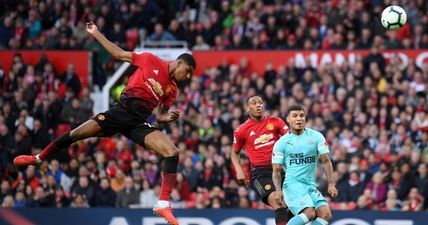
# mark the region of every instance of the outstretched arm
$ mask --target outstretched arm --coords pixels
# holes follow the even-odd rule
[[[91,22],[86,23],[86,28],[87,32],[94,36],[95,39],[112,55],[115,59],[127,62],[132,63],[132,52],[126,51],[116,45],[110,41],[100,32],[95,24],[91,21]]]
[[[324,154],[323,153],[320,157],[320,161],[322,162],[327,178],[328,182],[328,191],[330,195],[334,198],[337,197],[338,193],[338,192],[335,186],[336,186],[336,182],[334,181],[333,174],[333,169],[331,161],[328,153]]]

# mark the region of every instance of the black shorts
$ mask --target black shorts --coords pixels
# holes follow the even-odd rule
[[[251,185],[252,189],[256,192],[257,196],[262,200],[262,202],[268,205],[268,196],[275,191],[275,186],[272,179],[272,175],[273,169],[270,167],[263,167],[261,168],[256,168],[251,171]],[[282,174],[282,179],[281,184],[284,180],[284,174]]]
[[[145,147],[144,142],[145,136],[154,131],[159,130],[155,126],[147,122],[147,117],[150,115],[145,115],[134,112],[130,109],[126,107],[123,103],[116,103],[108,110],[106,112],[97,114],[96,116],[92,118],[94,120],[101,126],[102,130],[103,136],[111,136],[117,133],[121,133],[129,139],[140,145]]]

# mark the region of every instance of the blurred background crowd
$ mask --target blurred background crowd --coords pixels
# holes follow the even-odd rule
[[[163,47],[178,40],[185,41],[191,50],[264,49],[280,50],[295,49],[318,50],[316,49],[369,49],[373,43],[388,49],[419,49],[428,47],[428,26],[427,3],[423,0],[404,0],[399,2],[406,10],[409,23],[397,32],[386,32],[379,21],[380,15],[385,5],[398,2],[390,0],[354,0],[350,1],[342,0],[206,0],[143,0],[134,1],[126,0],[66,0],[62,1],[42,0],[17,1],[13,0],[2,0],[0,32],[0,49],[91,50],[94,54],[96,84],[101,87],[105,84],[106,76],[114,71],[115,66],[110,56],[84,29],[86,21],[94,21],[102,32],[112,41],[125,49],[132,50],[136,45],[150,41],[164,41]]]
[[[428,100],[427,96],[428,64],[418,67],[411,60],[406,68],[400,67],[399,59],[393,57],[388,63],[381,53],[383,49],[419,49],[428,47],[428,4],[424,1],[402,1],[409,18],[409,25],[396,32],[385,32],[377,18],[383,7],[393,1],[273,1],[266,0],[196,1],[109,1],[105,0],[23,1],[3,0],[0,12],[3,23],[0,29],[0,47],[6,49],[86,49],[94,52],[102,71],[114,70],[114,64],[101,46],[85,33],[84,22],[93,20],[109,39],[126,49],[132,49],[142,40],[185,40],[193,50],[254,49],[370,49],[369,56],[357,58],[356,63],[330,64],[317,67],[299,67],[291,60],[276,68],[267,63],[264,74],[255,73],[244,56],[238,64],[230,64],[226,61],[216,67],[204,68],[204,72],[195,76],[186,84],[181,84],[175,107],[183,112],[178,122],[160,126],[173,140],[181,151],[177,182],[172,194],[173,208],[265,208],[252,191],[237,184],[230,158],[233,131],[247,118],[244,108],[245,98],[258,93],[264,98],[267,114],[284,118],[288,106],[297,102],[304,104],[308,112],[307,125],[323,133],[329,143],[339,194],[337,199],[328,199],[333,209],[350,210],[420,211],[428,209]],[[11,163],[15,155],[37,153],[60,134],[77,126],[93,115],[89,88],[82,86],[71,63],[65,73],[58,74],[54,64],[42,57],[37,65],[25,65],[20,55],[16,53],[11,71],[0,70],[0,203],[5,207],[152,207],[158,199],[161,158],[119,135],[108,138],[93,138],[78,142],[37,167],[16,168]],[[318,171],[318,188],[326,195],[326,181],[322,169]],[[243,154],[242,161],[248,174],[250,169],[248,160]],[[149,122],[156,123],[153,115]]]

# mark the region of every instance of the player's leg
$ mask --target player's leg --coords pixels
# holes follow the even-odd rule
[[[101,113],[92,118],[71,131],[64,134],[49,144],[39,155],[33,156],[19,156],[14,159],[14,164],[18,166],[33,165],[40,161],[46,160],[51,155],[59,150],[67,147],[71,144],[76,141],[85,139],[89,137],[102,136],[110,136],[115,133],[116,133],[128,124],[132,123],[134,120],[136,118],[129,114],[127,110],[120,105],[116,104],[104,113]]]
[[[328,225],[332,218],[332,214],[327,202],[320,192],[315,187],[311,192],[312,201],[315,203],[315,207],[316,217],[317,217],[313,222],[312,220],[312,224],[317,225]]]
[[[275,196],[274,192],[272,192],[268,195],[267,200],[267,204],[273,208],[275,213],[275,221],[276,225],[285,225],[293,216],[292,214],[285,205],[278,205],[275,200]]]
[[[289,211],[285,205],[278,205],[274,199],[275,197],[274,193],[275,191],[275,187],[272,178],[272,169],[268,168],[255,168],[251,173],[251,187],[256,193],[260,200],[261,199],[263,203],[270,206],[274,209],[275,215],[275,219],[276,225],[285,225],[289,219],[289,215]]]
[[[303,225],[314,219],[316,214],[314,208],[310,207],[306,208],[302,211],[289,220],[290,221],[286,224],[289,225]]]
[[[34,165],[41,161],[45,160],[51,155],[61,149],[66,148],[74,142],[80,140],[90,137],[97,136],[101,135],[101,128],[99,124],[94,120],[90,119],[76,128],[71,131],[64,134],[56,139],[43,149],[41,153],[35,156],[31,156],[23,155],[19,156],[14,159],[14,164],[17,166],[21,166]]]
[[[152,150],[158,153],[163,157],[162,174],[162,180],[160,194],[160,201],[169,201],[170,194],[175,184],[176,178],[177,169],[179,158],[179,150],[167,135],[158,130],[156,130],[147,135],[145,139],[144,143],[147,148]]]
[[[313,225],[328,225],[332,219],[332,214],[329,206],[327,205],[323,205],[316,209],[316,214],[317,218],[313,221],[312,222]]]
[[[166,134],[163,133],[150,124],[146,123],[145,124],[129,131],[121,132],[126,136],[138,144],[143,146],[160,154],[163,158],[161,185],[160,196],[158,202],[153,210],[155,214],[164,217],[166,221],[172,224],[178,224],[178,222],[172,213],[169,201],[170,195],[175,184],[177,173],[177,169],[179,157],[179,150]]]
[[[298,183],[293,183],[291,184],[287,184],[283,190],[284,194],[285,201],[287,205],[291,211],[295,216],[289,220],[287,225],[302,225],[308,222],[313,220],[316,216],[314,208],[315,206],[309,193],[308,186]]]

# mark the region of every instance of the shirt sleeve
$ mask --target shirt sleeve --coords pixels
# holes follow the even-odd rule
[[[325,154],[330,152],[329,149],[328,145],[324,137],[321,133],[317,132],[316,131],[317,141],[317,150],[319,154],[320,155]]]
[[[141,67],[148,63],[147,62],[148,58],[153,54],[146,52],[140,53],[132,52],[132,64],[137,66],[140,67]]]
[[[280,118],[278,117],[276,117],[276,126],[277,132],[281,134],[281,136],[282,136],[288,133],[289,131],[289,129],[285,122]]]
[[[285,146],[283,143],[282,138],[275,143],[275,144],[273,148],[272,155],[272,164],[284,164],[285,152]]]
[[[239,153],[241,150],[244,143],[244,139],[240,137],[240,133],[239,130],[235,130],[237,131],[234,131],[233,144],[233,151],[236,151],[234,152]]]

